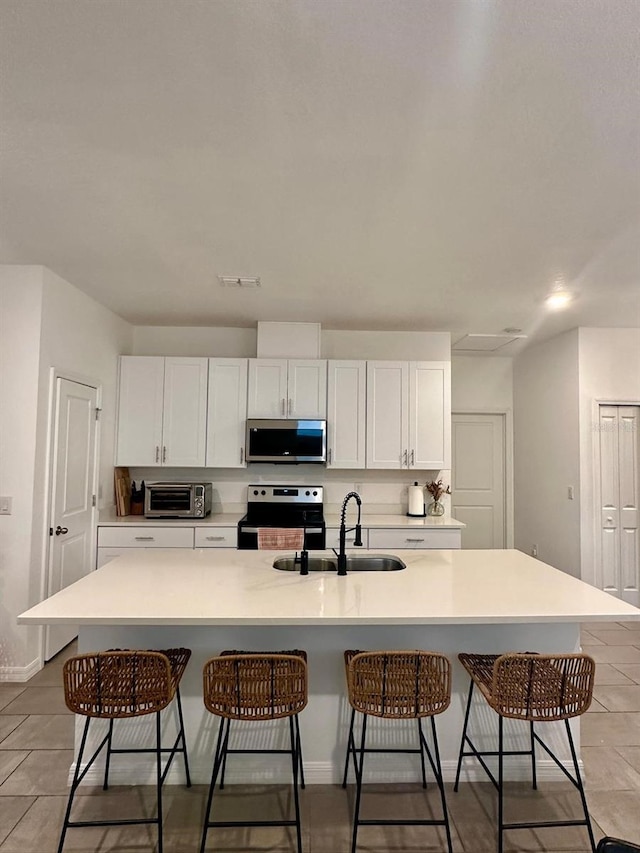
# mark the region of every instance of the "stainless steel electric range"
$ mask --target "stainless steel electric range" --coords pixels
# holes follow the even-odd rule
[[[248,486],[248,497],[247,514],[238,522],[238,549],[258,549],[258,528],[304,528],[304,550],[321,550],[325,549],[326,531],[323,510],[323,486],[289,485],[271,485],[259,484]]]

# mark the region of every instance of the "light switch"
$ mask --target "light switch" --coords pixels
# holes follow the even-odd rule
[[[12,511],[12,497],[5,496],[0,498],[0,515],[11,515]]]

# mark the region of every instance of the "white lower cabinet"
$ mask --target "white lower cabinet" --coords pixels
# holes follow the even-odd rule
[[[388,528],[371,528],[368,532],[369,549],[457,549],[461,547],[461,529],[425,530],[415,530]]]
[[[198,549],[201,548],[237,548],[237,526],[232,527],[217,527],[195,528],[195,536],[194,547]]]
[[[194,548],[194,527],[178,527],[136,526],[121,526],[98,526],[96,568],[100,568],[113,559],[127,552],[131,549],[141,549],[159,551],[169,550],[175,548]]]
[[[327,527],[326,532],[326,549],[339,548],[339,528],[331,528]],[[354,540],[355,532],[351,530],[346,536],[346,547],[350,548],[354,547]],[[362,547],[366,549],[368,546],[368,530],[364,528],[362,530]]]

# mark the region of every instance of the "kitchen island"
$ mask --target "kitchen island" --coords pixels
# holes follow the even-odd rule
[[[398,572],[354,572],[343,578],[329,572],[301,574],[274,570],[273,559],[291,552],[174,549],[166,552],[137,551],[114,560],[21,615],[19,623],[79,625],[79,652],[119,647],[142,648],[190,647],[194,652],[183,681],[182,690],[194,782],[208,782],[217,723],[204,709],[201,696],[202,663],[223,649],[268,650],[303,648],[309,653],[309,705],[300,716],[307,783],[338,782],[344,757],[349,710],[345,697],[343,650],[347,648],[374,649],[425,649],[445,652],[454,664],[453,694],[450,708],[437,719],[445,778],[452,779],[455,769],[467,682],[455,657],[459,651],[500,652],[511,650],[570,652],[579,650],[579,626],[582,621],[640,620],[640,610],[515,550],[477,551],[453,550],[395,552],[407,566]],[[289,767],[265,756],[252,756],[251,771],[240,755],[228,767],[228,781],[279,782],[288,779]],[[369,761],[367,777],[402,781],[417,778],[419,770],[411,755]],[[147,782],[152,776],[151,765],[123,758],[113,768],[113,783]],[[245,743],[271,741],[278,744],[285,731],[275,724],[263,724],[260,731],[242,734]],[[480,740],[495,729],[495,717],[480,705],[475,728]],[[124,736],[140,743],[151,723],[144,717],[125,726]],[[512,779],[527,776],[528,764],[512,760],[506,770]],[[527,731],[514,723],[506,729],[513,744],[520,743]],[[557,778],[558,769],[541,758],[539,775]],[[552,732],[550,738],[562,756],[566,755],[563,739]],[[179,765],[172,768],[168,781],[182,781]],[[479,770],[469,761],[468,778],[475,778]],[[384,720],[371,728],[384,738]],[[100,779],[98,766],[88,780]],[[406,740],[411,731],[405,726],[401,734]],[[174,725],[170,710],[166,725]]]

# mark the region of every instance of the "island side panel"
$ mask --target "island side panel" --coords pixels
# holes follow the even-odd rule
[[[79,636],[80,653],[115,648],[149,648],[190,647],[193,653],[181,687],[193,782],[204,785],[209,781],[218,720],[205,710],[202,699],[202,670],[205,660],[225,649],[261,651],[304,648],[309,654],[309,704],[300,716],[306,781],[309,785],[341,782],[350,710],[347,702],[343,658],[344,649],[421,649],[443,652],[453,664],[453,686],[451,706],[436,719],[445,780],[452,781],[454,777],[469,679],[457,660],[458,651],[498,653],[508,651],[573,652],[579,650],[579,623],[499,624],[355,626],[349,625],[305,626],[172,626],[81,626]],[[254,756],[232,756],[227,769],[227,782],[283,783],[290,780],[290,766],[286,757]],[[366,775],[369,781],[405,782],[420,778],[417,756],[373,756],[367,760]],[[110,774],[114,784],[153,784],[153,759],[144,756],[115,756]],[[237,728],[238,745],[283,747],[288,736],[287,727],[275,722],[249,728],[240,724]],[[414,746],[415,722],[373,720],[369,729],[381,742],[387,742],[390,728],[401,746]],[[153,716],[115,725],[120,747],[152,740]],[[479,743],[496,745],[497,717],[481,700],[475,707],[473,730]],[[566,762],[570,758],[560,724],[545,724],[542,734]],[[528,780],[530,763],[516,757],[505,763],[506,778]],[[527,725],[509,720],[505,729],[511,744],[521,748],[527,743]],[[559,770],[541,754],[539,759],[539,778],[562,778]],[[179,784],[184,782],[181,762],[177,758],[166,781]],[[164,727],[169,741],[175,729],[175,710],[164,711]],[[482,778],[474,761],[466,760],[462,779]],[[101,784],[101,762],[86,776],[88,784]],[[94,743],[99,741],[102,722],[94,728]],[[76,749],[83,717],[76,720]],[[573,729],[579,749],[579,724]]]

